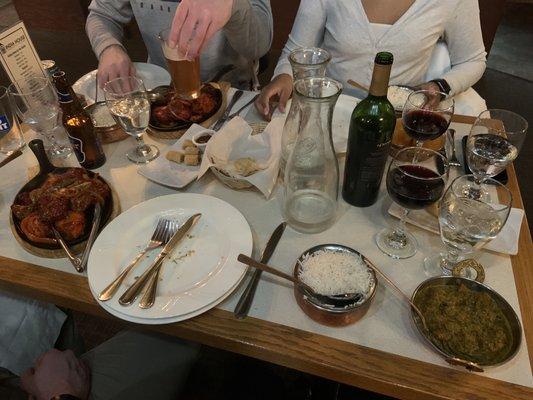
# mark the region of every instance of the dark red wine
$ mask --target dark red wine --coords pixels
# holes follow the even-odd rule
[[[427,110],[413,110],[415,111],[410,111],[403,116],[403,122],[404,128],[408,135],[418,141],[427,141],[435,139],[445,133],[449,125],[449,121],[442,116],[434,112]]]
[[[422,209],[438,201],[442,196],[445,186],[444,180],[435,172],[427,168],[417,165],[403,165],[395,168],[388,173],[387,178],[387,189],[390,196],[400,205],[409,209]]]

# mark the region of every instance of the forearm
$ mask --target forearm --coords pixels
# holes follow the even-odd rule
[[[466,90],[475,84],[482,76],[486,67],[484,52],[483,55],[477,58],[452,67],[450,71],[446,73],[443,77],[448,83],[451,89],[450,93],[453,95],[458,94]]]
[[[111,45],[118,45],[122,46],[123,32],[123,25],[129,22],[132,17],[132,10],[129,1],[117,1],[93,0],[88,8],[90,12],[86,22],[86,32],[96,57],[99,58],[104,50]]]
[[[240,54],[249,59],[254,60],[259,58],[268,52],[272,41],[273,31],[273,26],[271,9],[269,0],[234,0],[232,15],[224,28],[224,32],[231,46]]]

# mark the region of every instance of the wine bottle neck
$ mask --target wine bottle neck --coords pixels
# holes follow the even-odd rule
[[[369,94],[373,96],[380,97],[386,96],[387,94],[389,83],[390,74],[392,65],[382,65],[375,63],[371,83],[369,90]]]

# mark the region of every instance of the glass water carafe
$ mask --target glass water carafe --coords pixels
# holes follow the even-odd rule
[[[342,89],[342,84],[332,79],[324,78],[305,78],[296,81],[294,87],[294,95],[299,105],[299,115],[294,146],[287,162],[284,180],[284,189],[283,210],[286,221],[296,230],[306,233],[313,233],[322,231],[330,227],[336,221],[338,193],[339,172],[337,159],[334,150],[332,139],[332,119],[334,107]]]
[[[292,69],[293,77],[294,81],[304,78],[313,77],[324,77],[327,65],[331,58],[330,54],[326,50],[319,48],[298,48],[290,53],[289,59]],[[285,123],[282,135],[281,148],[280,171],[281,177],[284,177],[285,166],[293,147],[298,127],[298,104],[296,96],[293,96],[288,114]]]

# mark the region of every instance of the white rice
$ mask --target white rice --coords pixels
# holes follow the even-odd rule
[[[320,250],[311,255],[305,254],[300,264],[299,279],[310,287],[316,292],[323,295],[334,295],[346,293],[358,293],[365,294],[369,291],[373,277],[367,266],[360,257],[350,253],[325,250]]]
[[[404,87],[395,86],[389,86],[388,90],[387,97],[393,106],[395,110],[401,111],[403,108],[406,101],[412,90]]]

